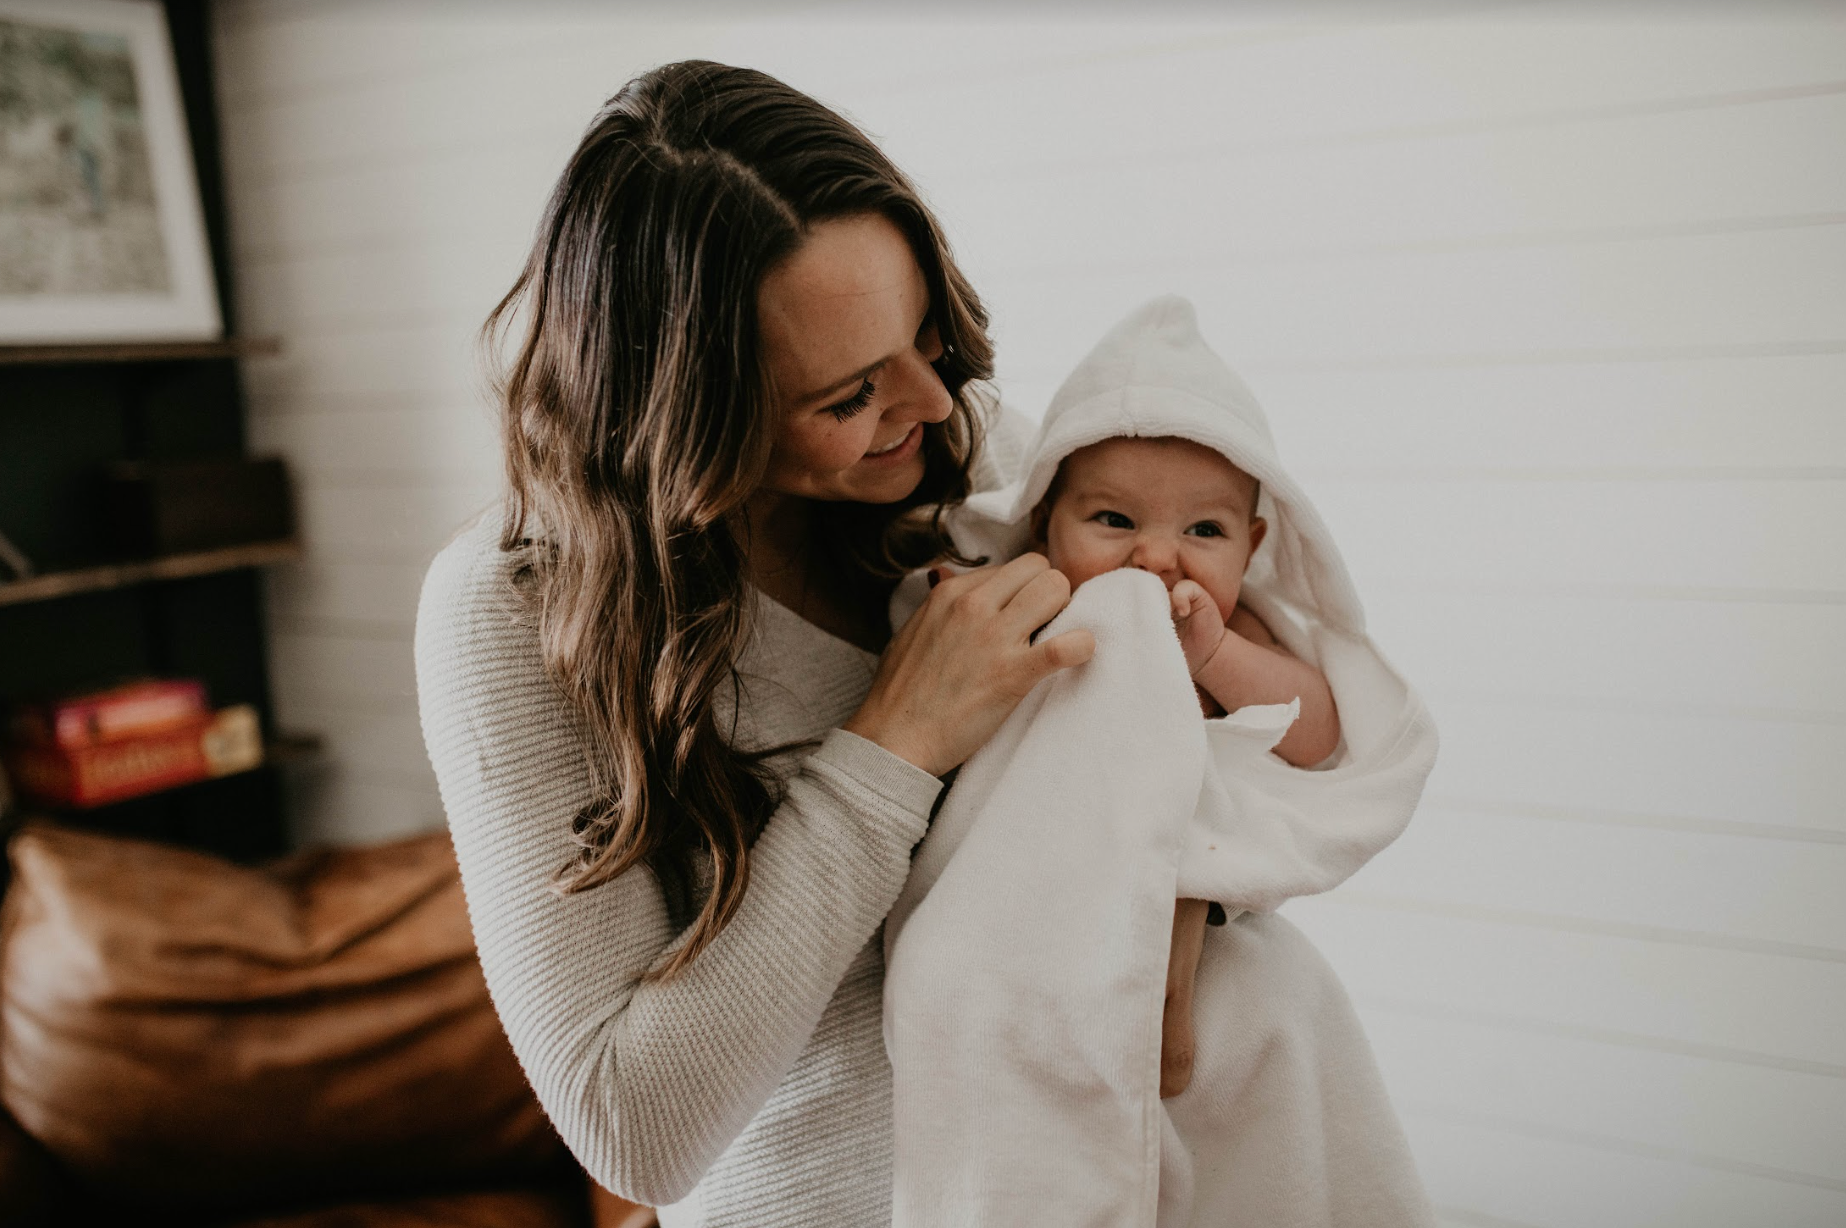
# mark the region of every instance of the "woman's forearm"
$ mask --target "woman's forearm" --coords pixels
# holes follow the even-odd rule
[[[924,833],[938,782],[871,743],[836,729],[789,782],[788,796],[752,847],[751,882],[740,909],[714,944],[672,981],[641,983],[580,1066],[595,1109],[643,1140],[674,1140],[683,1154],[677,1163],[623,1174],[636,1195],[655,1204],[683,1195],[763,1105],[794,1064],[854,960],[873,938],[904,884],[911,850]]]
[[[1219,646],[1195,675],[1195,681],[1228,712],[1252,705],[1286,703],[1298,698],[1301,704],[1300,715],[1275,748],[1275,754],[1294,766],[1307,767],[1322,762],[1338,745],[1340,733],[1336,704],[1326,678],[1314,667],[1278,649],[1255,643],[1228,628]]]
[[[900,774],[915,770],[871,744],[837,731],[789,782],[787,797],[752,848],[751,880],[742,905],[718,939],[678,976],[661,982],[641,979],[676,938],[652,874],[640,868],[597,890],[559,900],[531,872],[555,867],[561,857],[508,856],[506,826],[523,826],[534,843],[553,844],[535,824],[483,813],[456,815],[456,843],[476,921],[482,965],[509,1038],[550,1117],[581,1162],[605,1187],[654,1206],[682,1198],[769,1098],[794,1063],[855,957],[867,945],[902,886],[911,849],[925,829],[931,794]],[[543,826],[562,832],[566,815],[554,811]]]

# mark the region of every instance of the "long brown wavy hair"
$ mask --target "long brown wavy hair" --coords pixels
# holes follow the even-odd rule
[[[756,322],[757,290],[766,272],[793,252],[818,220],[879,212],[904,232],[924,274],[945,353],[934,366],[955,403],[948,419],[924,425],[925,477],[897,504],[816,504],[816,556],[864,585],[956,554],[941,523],[942,509],[967,495],[993,363],[985,313],[915,188],[853,123],[760,71],[691,60],[663,66],[634,79],[600,109],[556,184],[522,274],[482,327],[483,344],[500,353],[516,318],[524,322],[516,353],[496,374],[510,489],[501,548],[518,553],[517,585],[538,628],[545,666],[581,719],[595,795],[570,824],[578,854],[559,873],[560,891],[590,890],[641,864],[652,870],[686,939],[649,975],[672,976],[694,959],[735,915],[748,885],[751,846],[781,797],[768,759],[811,742],[742,750],[718,726],[713,704],[720,687],[738,688],[735,660],[747,630],[746,552],[737,513],[765,475],[775,429]],[[699,858],[709,857],[709,890],[700,890]]]

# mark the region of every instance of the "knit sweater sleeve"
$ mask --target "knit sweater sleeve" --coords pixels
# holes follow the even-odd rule
[[[571,853],[568,823],[590,796],[585,754],[567,705],[543,672],[536,632],[520,624],[506,566],[487,526],[476,525],[438,556],[425,581],[417,620],[416,661],[422,727],[449,821],[483,970],[498,1014],[539,1100],[576,1156],[601,1184],[631,1199],[658,1206],[681,1199],[763,1105],[799,1055],[854,956],[867,944],[900,890],[941,782],[869,740],[832,728],[788,781],[785,797],[754,845],[748,891],[729,926],[682,974],[663,983],[639,980],[677,938],[652,873],[636,868],[600,888],[564,898],[549,887]]]

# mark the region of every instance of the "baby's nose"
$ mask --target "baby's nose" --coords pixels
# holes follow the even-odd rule
[[[1134,567],[1160,574],[1170,589],[1177,580],[1178,549],[1173,543],[1157,537],[1143,537],[1137,541],[1132,560]]]

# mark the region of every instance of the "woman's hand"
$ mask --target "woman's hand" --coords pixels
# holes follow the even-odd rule
[[[1208,901],[1180,898],[1175,909],[1163,1015],[1160,1090],[1161,1098],[1178,1095],[1189,1086],[1192,1076],[1195,1045],[1192,1012],[1193,989],[1202,950],[1209,909]]]
[[[882,746],[937,777],[962,764],[991,735],[1038,682],[1055,671],[1088,661],[1096,648],[1091,632],[1079,628],[1033,643],[1030,636],[1062,610],[1070,598],[1070,582],[1040,554],[1032,551],[1008,562],[945,576],[887,646],[865,701],[843,727]]]

